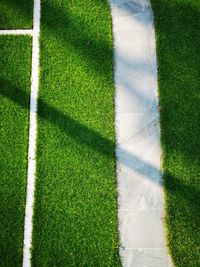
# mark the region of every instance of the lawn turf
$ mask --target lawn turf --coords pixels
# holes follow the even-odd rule
[[[200,1],[192,0],[152,0],[155,19],[157,44],[158,69],[161,124],[161,138],[163,153],[163,173],[166,201],[166,222],[169,247],[175,266],[180,267],[195,267],[200,266],[200,224],[199,220],[200,216],[200,78],[200,36],[199,32],[200,18]]]
[[[25,36],[0,36],[0,54],[1,58],[0,65],[0,110],[1,108],[0,133],[1,138],[0,155],[1,168],[0,175],[0,261],[0,266],[21,266],[22,262],[23,238],[23,231],[25,207],[26,176],[27,162],[28,125],[28,120],[30,81],[31,51],[31,37]]]
[[[41,5],[40,69],[40,82],[38,108],[37,166],[33,238],[32,251],[32,266],[119,266],[117,219],[115,164],[114,106],[113,57],[110,10],[106,0],[70,0],[42,0]]]
[[[0,3],[0,29],[31,29],[33,24],[33,0],[1,0]]]

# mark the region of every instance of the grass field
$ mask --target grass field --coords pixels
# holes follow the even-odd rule
[[[31,38],[26,36],[15,37],[11,36],[0,36],[0,58],[1,56],[0,67],[1,71],[0,76],[0,107],[1,111],[0,132],[1,139],[0,156],[1,167],[0,180],[0,231],[0,266],[21,266],[23,242],[23,229],[25,206],[26,175],[27,161],[28,116],[29,104],[31,49]]]
[[[32,24],[33,8],[33,0],[1,0],[0,3],[0,29],[17,29],[32,28],[33,22]]]
[[[40,82],[38,108],[37,163],[32,256],[32,266],[119,266],[117,222],[117,210],[116,197],[114,113],[113,55],[110,12],[107,0],[87,0],[87,5],[85,0],[41,0],[40,74]],[[161,131],[161,138],[163,154],[163,173],[166,201],[166,221],[169,249],[176,267],[200,267],[199,227],[200,207],[200,88],[200,36],[199,32],[200,18],[200,2],[195,0],[151,0],[155,18],[157,45]],[[31,36],[0,36],[1,73],[0,82],[1,131],[0,218],[0,266],[21,266],[22,258],[26,181],[27,157],[31,54]],[[2,0],[0,4],[0,29],[31,28],[33,0]]]
[[[200,2],[193,0],[152,0],[156,26],[159,84],[159,88],[161,112],[161,133],[163,153],[163,162],[164,180],[166,196],[166,203],[168,239],[170,251],[176,267],[195,267],[200,266],[200,226],[199,220],[200,216],[200,120],[200,81],[199,77],[200,73],[200,36],[199,32],[200,18]]]
[[[80,0],[72,1],[62,0],[47,1],[43,0],[41,8],[40,69],[40,84],[38,110],[38,130],[36,195],[33,240],[32,259],[33,266],[119,266],[117,224],[116,201],[115,160],[114,111],[113,104],[114,95],[113,74],[113,60],[110,11],[106,0],[90,0],[86,2]]]

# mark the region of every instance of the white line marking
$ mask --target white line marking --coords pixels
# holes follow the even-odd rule
[[[24,232],[24,237],[23,260],[23,267],[31,267],[31,254],[32,232],[33,225],[32,224],[33,217],[34,195],[35,180],[36,160],[35,158],[36,154],[36,143],[37,121],[37,102],[39,79],[39,42],[40,20],[40,0],[35,0],[34,3],[33,27],[32,50],[32,61],[31,84],[30,110],[29,135],[28,160],[27,188],[26,199],[25,219]]]
[[[31,29],[26,29],[28,30],[22,29],[18,29],[14,30],[0,30],[0,35],[31,35],[33,34],[33,30]]]

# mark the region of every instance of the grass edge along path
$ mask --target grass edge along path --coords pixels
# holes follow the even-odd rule
[[[28,135],[30,78],[31,54],[31,42],[32,38],[28,36],[0,36],[1,72],[0,76],[1,104],[1,158],[0,193],[1,197],[0,206],[0,223],[1,227],[0,234],[1,237],[0,242],[0,266],[21,266],[22,261],[23,241],[23,232],[25,205],[26,183],[27,153]]]
[[[200,17],[200,2],[192,0],[152,0],[155,19],[157,46],[158,70],[159,87],[161,131],[161,139],[163,154],[163,177],[165,189],[166,207],[166,220],[168,240],[168,244],[174,264],[176,267],[195,267],[200,266],[200,248],[199,243],[200,229],[199,225],[200,211],[200,137],[200,130],[199,126],[200,116],[200,84],[199,80],[200,58],[200,37],[199,33]]]
[[[114,109],[113,56],[112,46],[111,17],[107,1],[80,1],[47,1],[43,0],[41,4],[40,61],[40,83],[38,109],[37,168],[33,237],[32,258],[32,266],[116,266],[120,265],[118,250],[117,211],[116,199],[115,162]]]

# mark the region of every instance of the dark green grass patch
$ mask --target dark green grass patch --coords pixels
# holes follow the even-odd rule
[[[33,22],[32,23],[33,11],[33,0],[1,0],[0,3],[0,29],[17,29],[32,28]]]
[[[22,260],[23,238],[23,232],[25,201],[26,180],[27,158],[28,119],[29,100],[30,80],[31,48],[31,38],[23,36],[14,37],[0,36],[0,54],[1,58],[0,65],[0,107],[1,111],[0,130],[1,141],[0,152],[1,171],[0,172],[0,266],[21,266]],[[24,97],[22,99],[22,93]],[[21,104],[23,101],[23,107]]]
[[[38,109],[37,167],[36,190],[32,258],[33,266],[119,266],[116,203],[115,160],[114,114],[113,101],[114,96],[113,73],[113,60],[110,11],[106,0],[92,1],[43,0],[41,9],[40,68],[40,85]]]
[[[193,0],[152,0],[155,18],[157,41],[158,71],[159,77],[159,86],[161,113],[161,134],[163,153],[164,182],[166,195],[166,220],[167,226],[169,247],[175,266],[184,267],[195,267],[200,266],[200,224],[199,220],[200,216],[200,36],[199,32],[200,18],[200,2]]]

